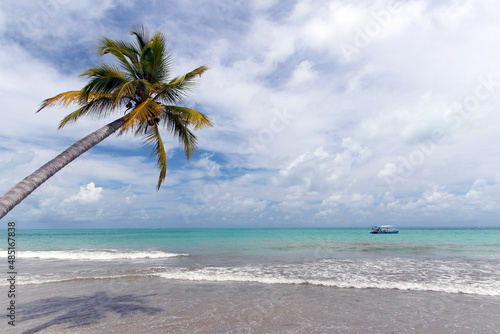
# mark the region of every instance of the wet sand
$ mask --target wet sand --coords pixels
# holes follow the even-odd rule
[[[476,295],[373,289],[351,289],[304,285],[185,281],[167,280],[155,277],[139,277],[122,279],[80,280],[37,285],[18,285],[17,311],[17,324],[14,330],[5,320],[0,328],[7,328],[7,333],[187,333],[462,333],[500,333],[500,298]]]

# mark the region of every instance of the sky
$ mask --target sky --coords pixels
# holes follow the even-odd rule
[[[372,0],[292,1],[254,0],[206,1],[184,0],[158,1],[22,0],[0,2],[0,190],[2,194],[76,141],[122,115],[117,114],[103,120],[85,119],[57,131],[59,121],[75,108],[51,108],[35,113],[43,99],[85,86],[85,78],[78,76],[87,68],[101,62],[112,62],[112,56],[99,57],[94,49],[100,35],[131,42],[130,29],[135,23],[165,33],[173,58],[173,72],[178,76],[205,64],[212,68],[201,77],[183,105],[208,114],[215,126],[198,131],[198,152],[188,160],[176,141],[166,131],[162,134],[168,150],[168,173],[162,188],[156,192],[158,173],[149,147],[132,135],[112,136],[93,148],[44,183],[2,220],[16,221],[19,228],[80,228],[347,227],[391,224],[398,226],[500,226],[500,19],[500,2],[493,0]]]

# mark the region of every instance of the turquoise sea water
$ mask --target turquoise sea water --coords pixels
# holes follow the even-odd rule
[[[400,234],[371,235],[368,228],[296,228],[274,229],[118,229],[80,230],[17,230],[16,241],[20,284],[40,284],[78,279],[118,279],[131,276],[153,276],[171,280],[257,282],[267,284],[310,284],[324,286],[434,291],[488,295],[500,295],[500,228],[400,228]],[[6,245],[0,245],[2,254],[6,254]]]

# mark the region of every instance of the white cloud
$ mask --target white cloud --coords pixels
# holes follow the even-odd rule
[[[95,202],[101,199],[103,195],[102,196],[103,188],[101,187],[96,187],[94,182],[90,182],[86,187],[80,187],[80,190],[78,194],[67,199],[67,203],[68,202],[76,201],[82,204],[85,204]]]
[[[308,84],[309,82],[318,76],[312,68],[313,66],[312,62],[308,61],[302,61],[296,68],[293,72],[289,81],[288,84],[291,88],[299,88],[304,85]]]
[[[335,154],[330,154],[321,147],[316,148],[313,152],[307,152],[299,156],[287,166],[279,172],[279,178],[275,179],[278,185],[288,187],[290,192],[289,194],[296,193],[295,197],[310,193],[324,192],[332,187],[338,187],[337,182],[340,186],[340,180],[349,176],[354,166],[361,164],[367,161],[371,154],[368,148],[362,146],[350,137],[343,139],[341,146],[343,150]]]
[[[466,204],[470,210],[474,210],[490,212],[498,212],[500,209],[500,203],[499,199],[500,193],[500,182],[495,179],[494,183],[489,183],[483,179],[477,179],[470,188],[465,195],[465,200]]]
[[[203,171],[204,175],[213,178],[218,177],[222,175],[220,170],[221,166],[216,162],[210,159],[213,155],[203,154],[201,158],[199,160],[192,162],[192,166],[200,169]]]
[[[417,200],[406,203],[401,207],[404,209],[408,209],[412,210],[416,209],[420,209],[425,211],[430,210],[446,209],[454,206],[453,203],[455,196],[447,191],[441,186],[434,186],[433,189],[428,190],[423,193],[421,197]]]
[[[368,212],[374,220],[406,215],[423,220],[475,221],[493,224],[498,211],[500,153],[498,128],[500,103],[499,22],[495,16],[500,7],[495,1],[396,1],[338,1],[314,2],[301,0],[291,3],[258,0],[235,7],[231,2],[199,4],[193,1],[172,1],[168,7],[159,1],[147,8],[127,1],[108,1],[88,12],[93,3],[58,1],[42,4],[31,1],[5,3],[0,11],[1,42],[9,47],[0,50],[0,90],[2,126],[0,137],[0,188],[3,192],[84,135],[106,124],[109,120],[84,120],[57,132],[58,121],[71,110],[53,109],[33,114],[43,99],[63,91],[82,87],[85,81],[76,74],[99,60],[92,52],[96,36],[103,35],[127,39],[131,23],[144,22],[152,29],[161,28],[166,32],[175,55],[173,66],[180,74],[206,63],[213,68],[202,76],[186,104],[210,115],[215,127],[198,132],[201,153],[188,162],[175,150],[179,144],[164,133],[169,153],[168,172],[164,189],[154,192],[157,175],[147,149],[140,153],[141,141],[133,136],[111,137],[64,168],[16,209],[15,214],[37,222],[48,215],[69,221],[92,216],[92,221],[113,219],[111,213],[132,225],[146,217],[151,225],[184,224],[178,206],[194,207],[198,223],[230,221],[231,215],[241,215],[245,220],[276,224],[288,214],[291,225],[294,219],[335,221],[335,217],[365,217]],[[112,12],[119,16],[133,10],[135,20],[117,25],[101,18]],[[464,104],[477,96],[477,91],[492,93],[478,100],[475,110],[463,110]],[[349,60],[342,48],[345,43],[357,48]],[[492,83],[485,89],[479,86],[483,77]],[[442,130],[442,141],[433,137],[435,130]],[[387,180],[399,176],[399,182],[391,187]],[[79,187],[92,181],[100,187]],[[35,27],[32,39],[26,29]]]
[[[361,194],[359,193],[345,194],[341,192],[337,192],[332,194],[332,195],[322,202],[322,205],[327,206],[336,206],[341,205],[348,206],[354,208],[368,207],[372,205],[374,201],[373,195]]]

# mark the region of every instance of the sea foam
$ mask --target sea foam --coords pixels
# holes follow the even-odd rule
[[[392,278],[390,273],[370,273],[364,270],[357,273],[346,274],[335,270],[322,270],[317,266],[306,265],[302,267],[295,265],[275,266],[209,267],[186,270],[186,269],[173,268],[153,274],[165,279],[199,281],[225,282],[229,281],[238,282],[250,282],[268,284],[305,284],[328,287],[370,289],[389,289],[419,291],[432,291],[439,292],[472,294],[494,296],[500,296],[500,287],[495,280],[484,280],[479,284],[472,284],[468,281],[464,281],[462,275],[451,275],[431,280],[425,280],[414,275],[396,279]]]
[[[74,260],[119,260],[154,259],[167,258],[183,256],[188,256],[188,254],[180,254],[167,252],[156,250],[115,250],[111,249],[105,250],[95,250],[89,249],[87,250],[64,250],[42,251],[23,251],[18,253],[18,258],[47,259]]]

